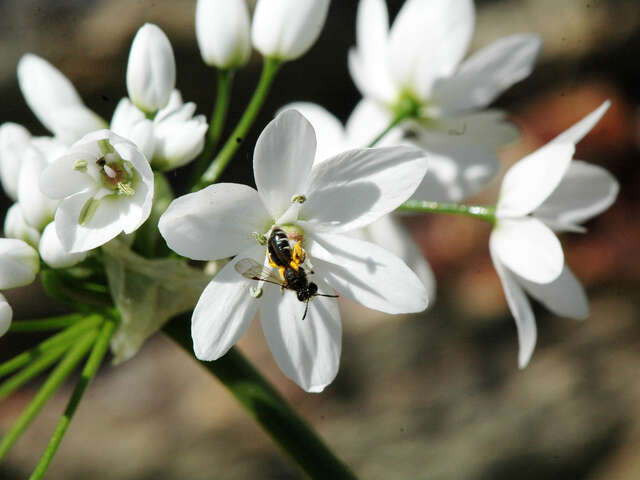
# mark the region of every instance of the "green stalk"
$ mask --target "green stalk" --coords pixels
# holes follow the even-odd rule
[[[71,343],[55,347],[43,353],[32,361],[28,366],[8,379],[0,385],[0,402],[28,381],[46,369],[58,360],[70,347]]]
[[[243,141],[258,113],[266,97],[280,65],[282,61],[272,58],[265,58],[261,75],[255,91],[243,115],[225,144],[209,167],[202,176],[197,185],[191,190],[196,191],[216,181],[225,169],[238,147]]]
[[[396,112],[394,117],[390,124],[371,141],[368,146],[370,148],[374,146],[395,127],[407,118],[417,118],[419,115],[420,103],[405,95],[399,102],[395,110]]]
[[[95,340],[98,330],[94,330],[81,337],[67,353],[62,360],[49,376],[43,385],[33,398],[30,404],[26,407],[7,433],[0,442],[0,461],[10,449],[53,394],[86,354]]]
[[[18,355],[0,365],[0,378],[14,371],[36,359],[43,353],[53,348],[72,343],[76,338],[84,334],[89,330],[97,326],[103,321],[103,317],[99,315],[92,315],[83,320],[78,321],[76,324],[42,342],[37,346]]]
[[[37,480],[43,477],[64,436],[74,414],[87,387],[95,376],[108,348],[110,340],[115,330],[116,324],[115,320],[107,319],[103,325],[83,370],[80,378],[62,417],[61,417],[51,438],[38,464],[29,478],[32,480]]]
[[[219,379],[230,392],[290,458],[312,479],[356,479],[355,475],[333,454],[305,420],[301,418],[287,402],[236,348],[231,348],[227,354],[213,362],[200,362],[202,366]],[[165,326],[164,331],[189,354],[193,354],[191,337],[184,327],[184,322],[174,321]]]
[[[406,212],[429,213],[457,214],[475,218],[486,221],[491,223],[495,223],[495,208],[491,206],[484,206],[466,205],[450,203],[443,203],[427,201],[409,200],[401,205],[397,210]]]
[[[231,89],[234,71],[232,70],[217,70],[217,88],[216,99],[203,152],[197,162],[194,174],[194,183],[196,183],[204,172],[212,159],[214,153],[216,149],[223,131],[230,98]]]
[[[86,317],[86,315],[78,313],[77,313],[42,319],[21,321],[16,321],[12,322],[9,331],[14,332],[34,332],[56,330],[64,328],[73,325],[82,319]]]

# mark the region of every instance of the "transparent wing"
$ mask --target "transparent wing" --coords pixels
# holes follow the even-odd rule
[[[238,261],[234,266],[235,270],[240,274],[246,278],[259,281],[263,281],[277,284],[284,287],[283,281],[268,267],[266,267],[251,258],[245,258]]]

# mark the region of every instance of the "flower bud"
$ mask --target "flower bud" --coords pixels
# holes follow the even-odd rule
[[[8,196],[13,200],[17,200],[18,179],[23,157],[30,144],[31,136],[29,132],[22,126],[18,124],[8,122],[0,125],[0,174],[3,188]]]
[[[155,25],[147,23],[139,29],[132,43],[128,61],[126,79],[128,94],[133,103],[142,110],[150,113],[155,112],[166,105],[170,95],[175,85],[176,68],[174,54],[169,40],[163,31]]]
[[[8,330],[10,326],[12,318],[12,309],[4,296],[0,293],[0,337],[2,337]]]
[[[4,233],[7,238],[11,238],[23,240],[34,248],[38,246],[40,239],[40,232],[35,228],[28,224],[25,219],[21,207],[19,203],[14,203],[8,210],[5,218],[4,227]]]
[[[48,165],[46,158],[36,147],[32,145],[26,151],[23,160],[23,165],[20,171],[18,182],[18,198],[24,218],[28,224],[37,229],[42,230],[46,224],[52,220],[59,202],[58,200],[51,199],[42,193],[39,186],[39,179],[41,174]]]
[[[202,58],[207,65],[217,67],[221,69],[233,69],[244,65],[248,60],[250,55],[249,30],[249,15],[246,0],[198,0],[196,10],[195,21],[196,35]]]
[[[296,59],[305,53],[317,39],[325,22],[329,5],[329,0],[258,0],[254,15],[252,27],[252,41],[255,48],[267,57],[271,57],[286,61]]]
[[[14,239],[0,238],[0,289],[5,289],[18,287],[27,285],[33,282],[39,269],[39,257],[37,251],[22,240]]]
[[[70,253],[65,250],[56,232],[55,223],[51,221],[45,228],[42,234],[38,249],[43,260],[46,264],[53,268],[67,268],[77,264],[85,259],[88,253],[87,251],[75,253]]]

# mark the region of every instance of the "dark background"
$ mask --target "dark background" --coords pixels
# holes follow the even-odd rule
[[[438,282],[438,298],[431,311],[415,316],[390,317],[343,301],[344,344],[341,369],[335,382],[320,395],[307,394],[283,377],[271,357],[256,321],[239,345],[361,478],[495,479],[533,478],[640,479],[640,357],[639,292],[640,280],[639,101],[640,5],[634,1],[541,0],[479,1],[473,50],[512,32],[538,32],[546,43],[534,75],[505,93],[495,105],[508,110],[523,132],[522,140],[502,152],[505,166],[522,157],[610,98],[614,106],[579,147],[575,156],[609,168],[621,182],[621,196],[611,209],[588,224],[589,234],[562,236],[568,263],[588,289],[592,313],[585,323],[559,318],[535,306],[540,336],[529,368],[518,371],[516,331],[487,251],[489,226],[468,218],[421,216],[404,219],[434,268]],[[209,479],[300,478],[300,474],[219,384],[169,341],[158,335],[133,359],[119,367],[106,366],[86,396],[46,478],[53,479]],[[193,33],[194,2],[149,0],[81,1],[3,0],[0,4],[0,120],[25,124],[33,134],[46,134],[25,105],[16,83],[15,68],[22,53],[33,52],[51,61],[72,80],[89,107],[109,119],[119,99],[125,95],[125,70],[129,45],[137,28],[147,21],[158,24],[169,36],[177,58],[177,83],[185,100],[197,102],[199,112],[209,114],[213,104],[214,73],[201,62]],[[299,100],[316,101],[344,120],[360,98],[346,69],[347,49],[354,44],[355,2],[333,1],[327,24],[316,46],[305,57],[283,67],[251,134],[222,179],[251,184],[251,153],[257,134],[282,104]],[[41,454],[72,389],[71,382],[58,393],[0,466],[0,478],[25,479]],[[19,319],[43,316],[54,311],[37,286],[6,292]],[[239,118],[257,80],[261,60],[256,56],[235,78],[229,126]],[[36,381],[0,404],[0,431],[6,431],[38,387]],[[7,357],[34,339],[11,335],[0,340],[0,355]],[[189,172],[188,167],[170,175],[178,189]],[[492,202],[499,181],[477,202]],[[393,15],[403,2],[387,1]]]

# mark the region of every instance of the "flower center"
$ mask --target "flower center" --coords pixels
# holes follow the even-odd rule
[[[120,157],[106,139],[98,142],[103,156],[96,160],[96,164],[99,168],[101,185],[108,190],[112,191],[117,195],[131,196],[136,193],[134,187],[137,182],[137,176],[135,170],[130,162]]]

